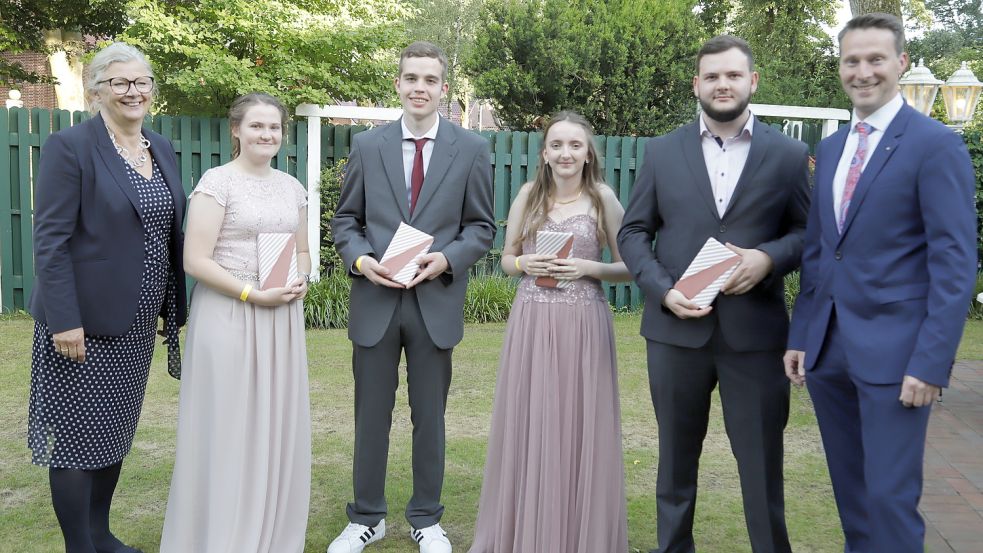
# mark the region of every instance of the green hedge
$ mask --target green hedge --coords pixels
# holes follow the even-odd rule
[[[327,275],[333,272],[335,268],[342,265],[341,259],[334,246],[333,234],[330,226],[330,222],[334,215],[339,202],[344,170],[347,163],[347,158],[343,158],[331,165],[327,165],[322,168],[320,183],[320,206],[321,210],[320,225],[321,236],[319,245],[320,261],[320,275]]]
[[[976,177],[976,187],[975,202],[977,217],[978,259],[983,259],[983,128],[972,128],[964,130],[963,137],[969,151],[975,171]]]

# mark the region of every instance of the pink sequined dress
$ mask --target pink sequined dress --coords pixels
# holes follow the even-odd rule
[[[583,277],[565,288],[536,287],[533,276],[522,277],[507,325],[499,369],[487,458],[472,553],[623,553],[627,551],[626,507],[616,363],[611,311],[598,281]],[[571,257],[600,260],[595,219],[585,213],[557,222],[548,219],[542,229],[575,234]],[[523,253],[535,252],[535,244],[531,240],[523,245]]]

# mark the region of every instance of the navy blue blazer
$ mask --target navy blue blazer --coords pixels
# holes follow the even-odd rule
[[[838,232],[833,208],[832,183],[850,128],[845,126],[818,145],[813,198],[806,232],[801,275],[801,292],[794,307],[788,348],[805,352],[805,369],[812,370],[821,354],[833,308],[851,364],[862,369],[855,377],[870,384],[897,384],[906,374],[938,386],[947,386],[970,302],[976,274],[976,225],[974,207],[974,173],[967,149],[961,138],[940,123],[921,114],[906,104],[891,122],[858,181],[841,236]]]
[[[144,232],[138,197],[111,141],[101,114],[87,121],[53,134],[46,141],[41,152],[35,192],[34,236],[35,281],[28,308],[36,320],[46,324],[51,334],[82,327],[87,335],[119,336],[126,333],[135,321],[144,270]],[[185,275],[183,269],[183,222],[186,200],[174,151],[169,141],[161,135],[144,129],[143,133],[151,143],[151,152],[174,198],[175,214],[171,235],[170,261],[177,285],[178,325],[183,325],[186,317]]]

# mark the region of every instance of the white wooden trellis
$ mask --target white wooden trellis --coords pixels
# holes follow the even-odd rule
[[[826,138],[837,130],[841,121],[849,121],[851,117],[851,112],[845,109],[794,106],[763,104],[750,104],[750,109],[756,116],[779,117],[791,120],[814,119],[823,121],[822,130],[822,137]]]
[[[321,217],[320,198],[321,158],[321,118],[357,120],[358,121],[392,121],[398,119],[404,111],[400,108],[384,108],[355,106],[299,104],[295,115],[307,117],[308,143],[307,171],[308,193],[308,235],[312,265],[312,279],[320,279],[320,223]]]

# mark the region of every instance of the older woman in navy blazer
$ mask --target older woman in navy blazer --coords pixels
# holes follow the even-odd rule
[[[109,510],[123,460],[131,446],[142,405],[159,319],[164,317],[171,375],[179,377],[177,329],[185,320],[184,273],[182,267],[182,221],[186,202],[173,149],[166,138],[141,128],[152,101],[155,84],[151,68],[140,51],[125,44],[116,42],[98,53],[86,69],[86,93],[96,117],[50,136],[41,151],[35,198],[34,234],[36,279],[29,307],[36,321],[32,362],[28,438],[34,464],[48,467],[53,506],[63,533],[67,553],[131,553],[137,550],[124,544],[109,531]]]

